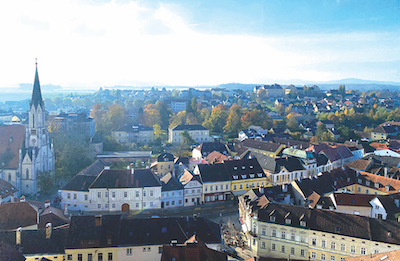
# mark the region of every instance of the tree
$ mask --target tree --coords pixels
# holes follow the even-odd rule
[[[208,120],[203,123],[203,126],[209,129],[210,131],[218,133],[222,133],[223,132],[223,128],[226,124],[226,121],[228,117],[228,112],[226,106],[219,104],[212,109],[212,111],[211,115]]]
[[[103,115],[102,119],[103,125],[103,129],[101,130],[104,134],[110,134],[112,129],[117,128],[123,126],[125,122],[125,118],[124,109],[119,105],[115,104],[108,107],[108,111]]]
[[[229,110],[229,115],[226,124],[223,129],[224,129],[224,132],[229,133],[233,133],[237,134],[242,128],[241,120],[242,114],[242,109],[237,103],[233,104]]]
[[[193,97],[191,103],[191,107],[192,111],[195,116],[197,115],[198,107],[198,105],[196,97]]]
[[[296,130],[297,128],[298,130],[298,123],[296,117],[293,113],[290,113],[287,117],[286,126],[292,131]]]
[[[37,182],[38,190],[42,193],[50,192],[50,190],[54,188],[55,182],[54,175],[49,171],[38,171],[37,178]]]
[[[185,130],[180,133],[180,134],[182,138],[181,144],[185,146],[188,146],[195,143],[195,142],[187,130]]]
[[[345,85],[339,85],[338,90],[338,91],[343,97],[347,94],[346,93]]]
[[[144,106],[144,102],[143,99],[135,99],[133,102],[134,106],[138,109],[143,107]]]
[[[156,124],[160,125],[161,127],[161,117],[160,113],[156,108],[154,104],[149,104],[145,105],[144,113],[145,119],[145,125],[148,126],[152,126]]]
[[[168,107],[166,103],[162,101],[158,101],[155,103],[155,107],[159,112],[161,121],[160,125],[162,129],[167,130],[167,129],[169,125],[169,121],[173,113],[171,109],[169,108]]]

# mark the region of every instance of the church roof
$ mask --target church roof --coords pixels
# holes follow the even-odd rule
[[[37,65],[36,63],[36,68],[34,84],[33,88],[32,97],[30,104],[30,108],[32,105],[36,108],[37,108],[39,104],[42,108],[42,109],[44,108],[43,105],[44,105],[42,97],[41,91],[38,74]]]
[[[25,135],[25,125],[0,125],[0,168],[7,169],[17,169],[19,160],[19,151],[23,146]]]

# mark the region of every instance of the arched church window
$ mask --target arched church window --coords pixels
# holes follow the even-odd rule
[[[8,181],[11,182],[11,173],[9,173],[8,176]]]
[[[32,119],[33,129],[35,126],[35,115],[32,115]]]
[[[29,169],[26,169],[26,179],[29,179]]]

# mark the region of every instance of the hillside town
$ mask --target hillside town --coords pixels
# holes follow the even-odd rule
[[[103,89],[91,94],[75,94],[52,98],[43,98],[37,63],[30,101],[0,103],[0,253],[12,260],[71,260],[76,261],[163,260],[378,260],[395,259],[400,250],[400,116],[398,96],[390,91],[366,91],[349,90],[343,85],[325,92],[317,86],[272,85],[256,86],[247,90],[217,87],[210,89],[163,89],[133,90]]]

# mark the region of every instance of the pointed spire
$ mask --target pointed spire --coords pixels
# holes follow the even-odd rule
[[[39,104],[42,108],[43,110],[43,103],[41,91],[38,74],[37,63],[37,59],[34,60],[36,60],[35,65],[36,63],[36,68],[34,84],[33,88],[32,97],[30,104],[30,108],[32,105],[36,108],[37,108]]]

